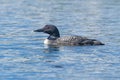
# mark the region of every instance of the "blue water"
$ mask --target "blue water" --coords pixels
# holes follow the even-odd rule
[[[120,0],[0,0],[0,80],[120,80]],[[43,40],[49,35],[42,33],[36,33],[32,31],[40,28],[47,24],[54,24],[59,28],[61,35],[79,35],[97,39],[101,41],[106,44],[103,46],[62,46],[60,47],[43,45]]]

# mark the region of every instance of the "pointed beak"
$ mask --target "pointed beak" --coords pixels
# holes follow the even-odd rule
[[[38,30],[34,30],[34,32],[44,32],[44,30],[42,29],[36,29]]]

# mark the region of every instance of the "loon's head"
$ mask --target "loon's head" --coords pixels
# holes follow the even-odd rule
[[[44,27],[40,29],[34,30],[34,32],[42,32],[46,33],[50,35],[48,38],[53,38],[51,37],[57,38],[61,37],[60,36],[59,32],[56,26],[52,25],[45,25]]]

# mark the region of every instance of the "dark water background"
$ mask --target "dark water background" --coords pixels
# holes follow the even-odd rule
[[[0,80],[120,80],[120,0],[0,0]],[[46,24],[52,24],[57,25],[62,35],[79,35],[97,39],[105,43],[105,46],[73,46],[49,47],[43,44],[44,39],[49,35],[41,33],[34,33],[33,30],[43,27]]]

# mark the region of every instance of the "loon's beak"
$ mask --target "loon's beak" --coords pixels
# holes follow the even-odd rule
[[[44,32],[44,29],[36,29],[38,30],[34,30],[34,32]]]

